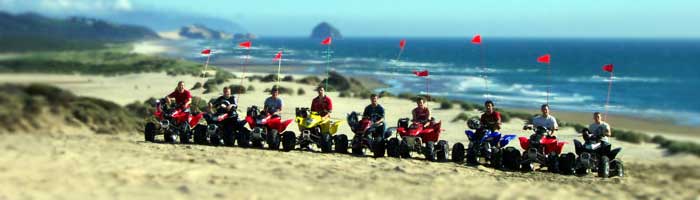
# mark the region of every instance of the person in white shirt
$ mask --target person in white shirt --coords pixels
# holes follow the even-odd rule
[[[558,125],[555,117],[550,115],[549,112],[549,106],[548,104],[544,104],[541,106],[541,110],[542,114],[535,117],[534,117],[532,121],[534,128],[541,126],[546,128],[550,131],[548,135],[553,136],[555,132],[555,130],[558,130]]]
[[[593,117],[594,123],[590,124],[588,128],[591,133],[597,136],[602,140],[600,141],[608,142],[608,137],[611,137],[611,130],[609,124],[603,121],[602,120],[601,113],[596,111],[593,115]],[[584,140],[588,140],[588,139],[586,135],[584,135]]]

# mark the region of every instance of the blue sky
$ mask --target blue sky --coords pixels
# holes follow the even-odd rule
[[[700,38],[700,26],[696,25],[700,18],[700,1],[686,0],[653,1],[645,0],[465,0],[446,1],[442,0],[422,1],[408,0],[399,1],[379,0],[326,1],[316,0],[253,0],[243,1],[221,0],[198,1],[188,0],[32,0],[0,0],[1,8],[18,11],[23,10],[31,10],[52,13],[127,12],[131,10],[152,10],[187,13],[225,18],[237,23],[254,33],[265,36],[307,36],[313,26],[322,21],[326,21],[338,27],[345,36],[429,37],[436,36],[461,37],[478,33],[485,35],[501,37],[625,37]]]

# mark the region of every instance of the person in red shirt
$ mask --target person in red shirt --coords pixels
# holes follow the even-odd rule
[[[426,127],[429,125],[432,120],[431,114],[429,109],[425,104],[425,99],[421,98],[418,98],[416,102],[417,103],[417,107],[413,109],[412,114],[413,119],[411,120],[414,122],[421,123]]]
[[[495,105],[493,101],[489,100],[487,100],[484,104],[486,111],[481,115],[480,122],[482,126],[482,127],[492,131],[495,131],[500,130],[501,122],[501,116],[499,112],[495,111]]]
[[[316,112],[320,115],[325,118],[329,117],[333,107],[331,98],[326,95],[325,93],[325,89],[321,86],[320,86],[316,88],[316,90],[318,92],[318,96],[312,100],[311,108],[310,108],[312,112]]]
[[[177,108],[185,109],[189,109],[192,97],[190,92],[189,91],[185,89],[184,81],[179,81],[177,86],[175,90],[171,93],[165,97],[167,105],[172,103],[172,99],[174,99],[176,104]]]

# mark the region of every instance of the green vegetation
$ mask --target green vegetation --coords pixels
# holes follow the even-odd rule
[[[299,88],[297,91],[297,95],[302,96],[300,95],[305,95],[306,93],[304,89],[303,88]]]
[[[467,120],[474,118],[479,118],[476,116],[471,116],[468,114],[463,112],[463,113],[458,114],[456,117],[451,120],[451,122],[465,121],[469,121]]]

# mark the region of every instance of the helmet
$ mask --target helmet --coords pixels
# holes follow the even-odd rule
[[[468,127],[473,130],[479,129],[481,125],[480,126],[480,121],[478,119],[472,118],[474,119],[469,119],[467,122]]]

